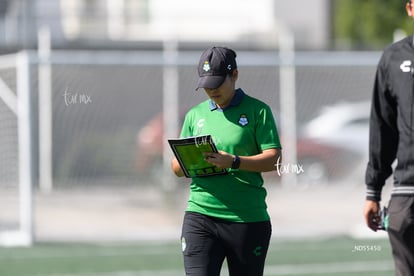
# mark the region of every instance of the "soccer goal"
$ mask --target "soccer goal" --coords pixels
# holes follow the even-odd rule
[[[30,61],[28,52],[19,52],[21,53],[0,56],[0,200],[1,204],[0,213],[0,246],[30,246],[33,241],[32,197],[33,177],[32,171],[31,134],[31,128],[30,109],[31,105],[30,84]]]

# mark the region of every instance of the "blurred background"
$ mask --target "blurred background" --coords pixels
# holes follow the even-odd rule
[[[384,46],[411,33],[413,26],[405,13],[403,1],[314,0],[310,1],[254,0],[167,1],[155,0],[0,0],[0,245],[30,245],[36,242],[123,241],[162,241],[179,239],[182,215],[185,209],[189,180],[175,178],[169,170],[171,152],[165,145],[166,138],[177,136],[185,113],[192,106],[207,98],[202,91],[194,91],[197,79],[196,67],[201,51],[213,45],[229,46],[237,51],[240,75],[238,84],[245,92],[266,102],[272,108],[282,138],[286,169],[281,176],[274,172],[265,174],[269,208],[273,221],[275,239],[306,237],[323,237],[335,235],[370,236],[363,224],[362,209],[364,198],[364,170],[367,160],[370,99],[376,66]]]

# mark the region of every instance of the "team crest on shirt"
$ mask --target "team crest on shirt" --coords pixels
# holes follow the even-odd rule
[[[248,120],[247,116],[245,114],[241,114],[238,122],[241,126],[245,126],[249,123]]]

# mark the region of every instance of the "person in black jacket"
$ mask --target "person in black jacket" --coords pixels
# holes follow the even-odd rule
[[[376,232],[381,226],[381,221],[379,213],[382,189],[388,177],[393,173],[394,178],[394,184],[388,209],[388,225],[386,225],[392,249],[395,266],[395,275],[402,276],[414,276],[414,37],[410,36],[387,47],[384,51],[377,68],[373,92],[370,121],[369,160],[366,171],[366,181],[367,191],[364,215],[367,226]],[[414,4],[409,1],[406,5],[406,10],[409,16],[414,20]],[[393,164],[396,160],[394,174],[393,172]]]

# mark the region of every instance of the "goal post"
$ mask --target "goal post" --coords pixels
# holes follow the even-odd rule
[[[30,246],[33,242],[33,193],[32,138],[31,107],[30,76],[30,52],[23,51],[16,54],[4,56],[0,56],[1,66],[0,70],[16,70],[11,75],[15,76],[15,83],[14,92],[2,78],[0,73],[0,99],[15,116],[16,123],[10,128],[15,128],[10,131],[17,134],[17,141],[13,141],[9,138],[10,143],[16,143],[15,152],[11,153],[17,161],[12,163],[18,168],[9,168],[17,171],[16,176],[11,180],[7,180],[7,182],[16,182],[7,184],[14,189],[17,189],[17,196],[9,201],[17,201],[16,205],[18,209],[16,222],[10,223],[11,227],[1,227],[2,220],[0,216],[0,246]],[[5,189],[6,181],[0,180],[1,185],[0,188]],[[0,130],[0,136],[4,136],[3,130],[3,126]]]

